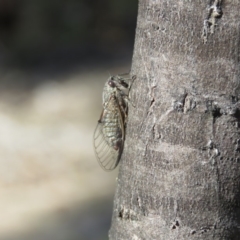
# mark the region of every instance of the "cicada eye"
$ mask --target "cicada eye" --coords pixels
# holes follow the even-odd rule
[[[113,80],[112,79],[108,81],[108,85],[113,88],[116,86]]]

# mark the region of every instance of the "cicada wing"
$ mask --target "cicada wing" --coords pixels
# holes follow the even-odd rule
[[[121,156],[122,150],[123,141],[124,140],[120,139],[118,144],[118,148],[114,148],[109,142],[104,133],[104,128],[106,128],[106,124],[104,123],[99,122],[95,130],[94,135],[93,142],[95,154],[98,161],[101,167],[106,171],[110,171],[116,168],[119,162]]]

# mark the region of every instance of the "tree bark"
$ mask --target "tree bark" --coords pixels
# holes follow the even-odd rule
[[[239,63],[240,35],[240,1],[234,0],[217,1],[189,0],[139,0],[139,8],[132,68],[132,74],[137,77],[132,87],[131,96],[134,107],[130,105],[129,110],[129,117],[124,152],[121,160],[115,196],[111,228],[109,234],[110,240],[177,239],[222,239],[227,240],[240,239],[240,120],[239,81],[240,67]]]

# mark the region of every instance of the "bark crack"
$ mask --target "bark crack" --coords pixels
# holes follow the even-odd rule
[[[123,206],[121,206],[119,211],[118,212],[118,218],[121,220],[128,220],[135,221],[139,220],[138,217],[137,213],[134,211]]]
[[[178,220],[175,220],[172,225],[171,228],[171,229],[175,230],[173,229],[176,229],[180,227],[180,224]]]
[[[179,112],[184,112],[185,102],[186,104],[186,99],[188,95],[189,94],[185,91],[187,90],[184,90],[184,93],[179,95],[173,102],[172,105],[173,105],[173,109],[178,111]]]
[[[209,3],[207,10],[207,16],[204,21],[203,25],[203,29],[202,36],[204,44],[207,43],[209,33],[212,34],[214,33],[217,20],[217,19],[221,18],[223,14],[221,6],[222,4],[222,0],[210,0]]]
[[[190,233],[192,235],[196,234],[200,235],[201,233],[201,235],[205,233],[206,233],[211,230],[215,230],[216,228],[216,224],[212,225],[200,227],[199,229],[192,230]]]
[[[150,111],[153,107],[155,103],[155,98],[154,89],[156,89],[156,85],[155,85],[151,87],[150,95],[151,99],[149,109],[147,115],[149,115]]]

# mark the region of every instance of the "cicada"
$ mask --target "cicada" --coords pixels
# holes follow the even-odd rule
[[[103,109],[99,120],[96,128],[94,132],[93,141],[94,148],[96,157],[101,167],[106,171],[110,171],[116,168],[120,160],[124,145],[126,125],[128,113],[129,92],[135,77],[131,78],[126,78],[121,75],[114,76],[110,76],[104,86],[103,91],[102,99],[103,103]]]

